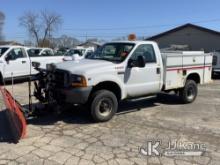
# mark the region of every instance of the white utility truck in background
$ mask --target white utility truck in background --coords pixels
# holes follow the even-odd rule
[[[0,82],[2,83],[4,78],[5,81],[9,80],[13,79],[11,78],[18,79],[27,78],[30,74],[34,74],[38,73],[31,65],[32,60],[33,61],[38,62],[40,63],[42,68],[46,68],[46,64],[62,62],[63,60],[63,56],[46,55],[46,53],[44,56],[42,50],[49,51],[49,49],[42,49],[38,50],[41,51],[38,53],[42,53],[41,55],[37,54],[34,55],[32,51],[32,54],[28,55],[28,51],[33,50],[33,48],[28,48],[21,46],[11,46],[3,45],[5,46],[0,46]]]
[[[64,56],[63,60],[66,61],[75,61],[83,59],[87,56],[93,53],[94,52],[94,48],[92,47],[85,48],[83,47],[79,47],[78,45],[78,47],[70,49],[71,50],[67,50],[69,51],[65,53]]]
[[[83,104],[88,106],[95,121],[102,122],[110,120],[114,116],[117,111],[119,102],[126,99],[137,98],[153,95],[163,91],[167,92],[174,91],[178,94],[184,103],[192,103],[196,98],[198,89],[197,84],[211,83],[212,61],[212,55],[201,52],[173,52],[161,53],[156,43],[149,41],[122,41],[118,42],[110,42],[103,45],[89,57],[76,62],[72,61],[56,64],[48,64],[46,72],[51,76],[46,76],[47,81],[44,80],[40,82],[40,79],[36,86],[35,96],[40,100],[53,100],[62,106],[69,104]],[[49,98],[43,99],[42,98],[45,94],[41,95],[43,90]],[[46,90],[41,86],[42,82],[46,82]]]
[[[220,75],[220,51],[217,51],[213,53],[213,71],[212,69],[213,75],[217,74]]]

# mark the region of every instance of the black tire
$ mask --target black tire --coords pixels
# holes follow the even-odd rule
[[[109,121],[114,116],[117,111],[118,107],[118,102],[116,97],[115,94],[107,90],[101,90],[94,92],[91,97],[90,103],[90,107],[92,118],[97,122],[102,122]]]
[[[198,92],[198,88],[196,82],[192,80],[187,80],[185,84],[185,87],[184,88],[180,90],[180,95],[182,102],[186,104],[194,102],[195,98],[196,99]]]
[[[0,71],[0,85],[3,85],[4,84],[3,79],[3,77]]]

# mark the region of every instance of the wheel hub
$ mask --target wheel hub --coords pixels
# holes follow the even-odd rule
[[[195,96],[195,92],[193,88],[194,87],[189,87],[187,91],[187,95],[188,99],[192,100]]]
[[[100,114],[103,116],[108,116],[109,114],[112,110],[112,105],[110,100],[108,99],[102,99],[99,104],[100,104],[99,107]]]

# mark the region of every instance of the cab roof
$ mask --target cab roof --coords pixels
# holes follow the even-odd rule
[[[124,40],[126,41],[118,41],[106,42],[109,43],[125,43],[138,44],[154,44],[157,42],[151,41],[137,41],[139,40],[135,41],[130,41],[126,40],[128,41]]]

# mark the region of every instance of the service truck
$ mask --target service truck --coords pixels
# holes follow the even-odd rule
[[[34,62],[39,62],[41,65],[41,67],[46,68],[46,64],[62,62],[63,60],[63,56],[59,56],[38,54],[34,54],[33,52],[33,48],[29,48],[21,46],[20,46],[2,45],[4,46],[0,46],[0,82],[2,83],[4,79],[5,81],[13,79],[20,79],[27,78],[30,74],[34,74],[39,73],[31,66],[31,62],[36,61]],[[48,51],[48,49],[44,49],[42,50]],[[28,50],[30,54],[30,56],[29,57]],[[32,53],[30,52],[32,49]]]
[[[198,90],[197,85],[200,84],[211,83],[212,61],[212,55],[201,52],[171,52],[161,53],[156,43],[151,41],[122,41],[118,42],[110,42],[103,45],[91,56],[86,59],[83,59],[79,61],[72,61],[56,64],[51,64],[47,66],[47,70],[45,71],[48,75],[42,80],[36,83],[35,95],[39,100],[47,102],[48,100],[52,100],[61,106],[70,104],[85,105],[89,108],[92,116],[95,121],[100,122],[108,121],[114,116],[117,111],[119,102],[126,99],[139,98],[154,95],[160,92],[166,91],[164,92],[174,91],[179,95],[183,103],[191,103],[196,99]]]

